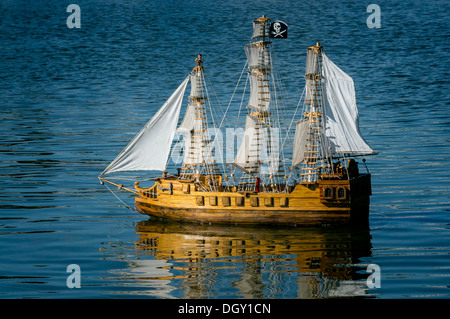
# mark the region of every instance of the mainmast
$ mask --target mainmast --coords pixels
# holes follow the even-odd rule
[[[253,35],[249,44],[245,45],[245,50],[248,62],[248,71],[250,82],[250,95],[246,120],[245,132],[242,144],[235,159],[235,164],[244,171],[238,186],[238,191],[277,191],[276,175],[279,165],[279,152],[276,137],[271,135],[275,132],[272,128],[270,117],[270,106],[271,100],[270,81],[271,63],[269,50],[271,43],[269,40],[268,25],[270,18],[264,16],[253,21]],[[263,175],[268,177],[263,180],[260,180]]]

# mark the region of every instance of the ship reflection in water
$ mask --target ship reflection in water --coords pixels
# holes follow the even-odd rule
[[[158,221],[152,219],[138,223],[135,230],[139,237],[135,245],[137,259],[129,261],[129,271],[125,276],[134,278],[136,287],[148,288],[143,293],[160,298],[225,298],[238,295],[243,298],[314,298],[368,296],[366,265],[363,259],[371,254],[370,234],[368,228],[305,228],[283,227],[261,227],[205,225]]]

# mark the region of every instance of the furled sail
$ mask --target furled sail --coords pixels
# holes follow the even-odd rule
[[[324,86],[324,102],[325,124],[325,134],[327,139],[327,143],[331,148],[331,152],[337,154],[349,153],[356,155],[361,155],[376,154],[364,140],[359,131],[359,117],[356,102],[354,83],[351,77],[349,76],[338,67],[322,52],[322,73],[325,81]]]
[[[103,172],[101,175],[119,171],[156,170],[162,171],[165,170],[172,142],[178,121],[181,106],[184,94],[189,78],[188,76],[172,95],[136,136],[131,141],[128,145]]]

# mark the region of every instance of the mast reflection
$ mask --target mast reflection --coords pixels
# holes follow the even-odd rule
[[[187,224],[151,219],[137,223],[136,229],[139,239],[135,244],[136,253],[141,255],[137,265],[142,273],[146,266],[153,270],[155,263],[165,262],[164,266],[158,268],[166,274],[158,279],[171,280],[170,285],[182,290],[183,298],[231,297],[236,295],[246,298],[321,298],[345,296],[363,296],[367,294],[366,279],[368,275],[357,264],[361,262],[361,258],[370,256],[371,252],[370,234],[368,227],[360,228],[343,227],[335,228],[313,228],[261,227]]]

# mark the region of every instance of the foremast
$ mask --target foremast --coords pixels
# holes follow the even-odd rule
[[[190,74],[191,88],[188,104],[185,117],[179,131],[186,132],[185,139],[184,160],[180,172],[180,179],[185,180],[193,180],[199,184],[201,189],[206,190],[217,190],[221,183],[221,179],[217,177],[219,172],[218,166],[212,155],[211,144],[211,140],[208,129],[208,121],[206,109],[207,103],[207,92],[205,83],[203,61],[202,56],[200,53],[195,60],[196,65]]]

